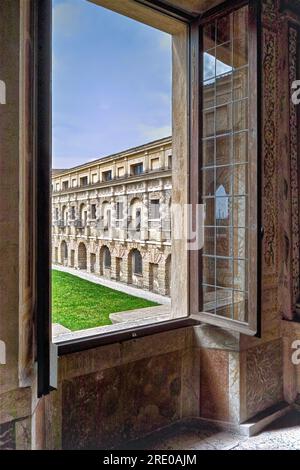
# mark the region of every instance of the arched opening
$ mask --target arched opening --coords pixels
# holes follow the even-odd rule
[[[103,245],[100,251],[100,274],[106,276],[110,277],[111,265],[111,254],[109,248],[105,245],[104,247]]]
[[[129,254],[128,259],[128,282],[129,284],[133,284],[139,287],[143,287],[143,263],[141,254],[138,249],[132,249]]]
[[[63,240],[61,243],[60,249],[61,257],[61,264],[65,266],[68,264],[68,249],[66,241]]]
[[[78,247],[78,267],[79,269],[86,270],[87,268],[87,252],[85,244],[82,242],[81,242]]]
[[[143,265],[141,253],[136,249],[135,248],[132,252],[132,262],[133,274],[138,275],[142,275],[143,273]]]

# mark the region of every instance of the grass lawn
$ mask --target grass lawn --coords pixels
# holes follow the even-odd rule
[[[58,323],[73,331],[112,324],[109,318],[109,313],[131,310],[159,305],[158,304],[147,300],[129,295],[88,281],[64,272],[52,270],[52,319],[53,323]]]

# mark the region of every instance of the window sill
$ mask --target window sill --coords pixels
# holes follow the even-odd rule
[[[58,348],[58,355],[61,356],[99,347],[105,345],[121,342],[156,334],[161,332],[198,325],[200,324],[200,322],[190,317],[185,317],[183,318],[171,319],[166,321],[162,321],[150,324],[145,321],[143,323],[142,321],[124,325],[124,330],[120,329],[120,324],[111,326],[108,332],[103,332],[106,327],[93,328],[93,329],[70,333],[58,337],[55,343]],[[98,333],[94,334],[96,330]]]

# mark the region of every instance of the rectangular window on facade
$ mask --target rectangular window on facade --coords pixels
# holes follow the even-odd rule
[[[157,170],[160,168],[160,163],[159,158],[153,158],[155,159],[151,159],[151,164],[150,166],[152,171]]]
[[[203,319],[212,323],[223,324],[225,320],[230,320],[237,329],[256,332],[256,288],[253,281],[256,277],[257,264],[257,215],[256,200],[257,186],[256,145],[257,135],[255,131],[257,125],[256,56],[256,29],[249,29],[250,21],[249,7],[245,6],[228,14],[216,18],[203,25],[201,42],[203,50],[202,99],[202,202],[205,208],[204,239],[201,280]],[[251,83],[251,93],[249,93],[249,83]]]
[[[88,185],[88,178],[86,175],[85,177],[81,177],[80,180],[80,186],[83,187]]]
[[[71,206],[71,219],[75,219],[75,206]]]
[[[131,170],[132,175],[139,175],[143,173],[143,163],[137,163],[139,164],[132,165]]]
[[[157,199],[153,200],[150,200],[149,217],[149,219],[154,220],[160,219],[160,201]]]
[[[103,181],[111,181],[112,179],[112,172],[113,171],[110,170],[106,171],[102,173]]]
[[[123,167],[119,167],[117,170],[117,174],[119,178],[122,177],[126,176],[125,175],[125,168]]]
[[[77,186],[77,180],[76,179],[72,179],[72,186],[73,188]]]
[[[92,175],[92,183],[94,184],[98,182],[98,177],[97,173],[93,174]]]
[[[69,182],[67,181],[63,181],[62,184],[62,188],[63,190],[67,190],[69,187]]]
[[[121,202],[117,202],[116,207],[116,219],[118,220],[123,219],[123,203]]]
[[[60,189],[60,184],[58,183],[56,183],[56,191],[59,191]]]
[[[96,219],[96,212],[97,208],[96,204],[92,204],[91,207],[91,217],[92,219]]]

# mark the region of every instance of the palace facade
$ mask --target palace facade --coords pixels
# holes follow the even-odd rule
[[[170,296],[171,260],[171,203],[172,181],[171,175],[172,159],[172,141],[169,137],[66,170],[54,170],[52,180],[52,253],[53,263],[71,267],[78,270],[85,270],[113,280],[129,284],[164,295]]]

